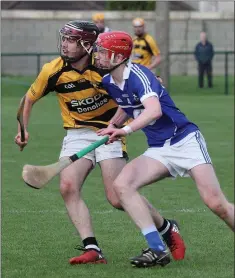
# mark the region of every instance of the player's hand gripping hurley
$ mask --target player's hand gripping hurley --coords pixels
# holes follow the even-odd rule
[[[67,167],[74,162],[100,146],[104,144],[110,139],[107,135],[100,140],[97,141],[85,148],[73,155],[67,158],[46,166],[42,166],[26,165],[23,168],[22,176],[26,184],[31,187],[36,189],[40,189],[44,186],[54,177],[58,174],[65,168]]]

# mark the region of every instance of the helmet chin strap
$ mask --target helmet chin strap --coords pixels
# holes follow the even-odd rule
[[[110,73],[117,68],[122,64],[126,62],[129,58],[124,59],[121,63],[117,64],[113,62],[114,58],[114,54],[113,52],[110,60],[110,64],[114,66],[113,67],[109,69],[108,69]]]
[[[109,72],[110,72],[110,73],[121,65],[127,61],[128,61],[129,58],[125,58],[127,59],[124,59],[121,63],[117,64],[113,67],[111,68]]]

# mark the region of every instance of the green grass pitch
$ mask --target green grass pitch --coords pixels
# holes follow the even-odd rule
[[[144,188],[142,192],[162,213],[166,217],[178,220],[187,246],[186,260],[179,262],[173,262],[164,268],[138,269],[132,269],[128,259],[132,256],[138,255],[146,244],[140,233],[125,214],[112,208],[105,199],[99,167],[94,170],[85,183],[83,190],[83,196],[91,212],[96,236],[102,249],[108,260],[108,265],[86,265],[72,266],[68,265],[68,259],[78,254],[74,247],[81,242],[67,216],[63,202],[58,189],[58,178],[54,179],[46,188],[37,191],[26,186],[20,177],[23,165],[27,163],[32,164],[45,165],[55,162],[58,157],[65,132],[62,128],[62,124],[57,99],[53,93],[44,98],[34,106],[29,128],[30,136],[30,142],[23,152],[20,152],[14,142],[14,137],[17,131],[16,112],[19,101],[27,88],[24,84],[29,82],[33,79],[24,77],[2,79],[2,178],[1,182],[2,193],[2,277],[11,278],[63,278],[67,277],[108,278],[141,278],[145,277],[180,278],[234,278],[234,234],[228,229],[226,225],[210,212],[201,201],[193,183],[189,178],[173,180],[168,179]],[[214,78],[215,85],[213,89],[198,90],[196,86],[197,81],[195,77],[171,77],[171,94],[178,107],[182,109],[188,117],[199,125],[207,141],[209,151],[224,192],[230,201],[234,201],[234,84],[232,76],[229,81],[229,96],[224,96],[224,85],[223,77]],[[128,137],[128,147],[130,158],[136,157],[146,149],[145,139],[143,133],[139,132]]]

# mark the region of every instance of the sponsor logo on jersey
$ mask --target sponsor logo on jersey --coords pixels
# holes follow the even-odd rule
[[[135,102],[139,102],[140,100],[138,96],[134,93],[133,94],[133,95]]]
[[[122,102],[121,98],[116,98],[116,101],[121,103]]]
[[[102,86],[101,82],[94,81],[90,81],[90,82],[94,88],[99,89],[103,88],[102,87]]]
[[[74,99],[72,100],[68,103],[67,104],[70,111],[75,111],[79,113],[80,114],[85,113],[96,110],[97,109],[108,103],[108,98],[103,94],[98,94],[94,96],[78,100]]]
[[[77,83],[82,83],[88,81],[84,78],[82,78],[78,80]]]
[[[70,89],[75,88],[75,85],[73,83],[69,83],[64,85],[65,89]]]

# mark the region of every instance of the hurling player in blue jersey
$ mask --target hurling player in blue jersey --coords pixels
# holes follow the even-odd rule
[[[197,125],[189,121],[183,113],[177,108],[166,90],[160,83],[152,72],[144,66],[128,62],[132,48],[132,39],[126,32],[111,32],[99,35],[96,44],[96,65],[101,68],[109,70],[110,74],[104,76],[102,82],[104,87],[120,107],[111,121],[113,125],[99,131],[99,135],[110,135],[109,143],[138,130],[142,129],[146,136],[149,148],[141,155],[126,165],[114,182],[114,187],[122,205],[125,210],[140,229],[145,237],[149,247],[141,255],[131,259],[131,263],[139,267],[169,264],[169,255],[164,244],[161,240],[148,209],[138,193],[138,189],[146,185],[170,176],[191,176],[195,183],[202,199],[206,205],[234,231],[234,205],[227,200],[222,192],[208,153],[205,141]],[[124,127],[120,128],[128,117],[135,119]]]

